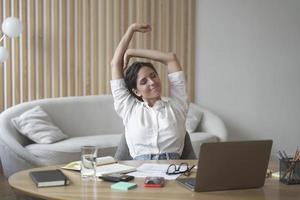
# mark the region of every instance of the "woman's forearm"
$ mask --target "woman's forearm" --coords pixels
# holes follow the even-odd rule
[[[124,77],[123,72],[123,63],[124,55],[135,32],[145,33],[151,31],[151,26],[147,24],[143,24],[135,23],[129,26],[126,32],[119,43],[116,49],[113,57],[111,62],[112,70],[112,79],[117,79],[122,78]]]
[[[128,58],[133,57],[146,58],[154,60],[162,63],[166,65],[167,65],[169,74],[170,73],[182,70],[181,69],[181,67],[179,63],[175,54],[171,52],[169,53],[165,53],[157,50],[139,49],[128,49],[125,56],[130,57]]]
[[[113,57],[111,62],[112,70],[112,79],[116,79],[123,78],[123,72],[122,67],[123,57],[128,47],[134,33],[134,30],[132,26],[130,26],[122,38],[116,49]]]

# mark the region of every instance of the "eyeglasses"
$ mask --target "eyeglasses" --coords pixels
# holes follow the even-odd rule
[[[171,175],[182,174],[186,176],[189,176],[191,171],[195,166],[196,165],[192,165],[190,168],[188,164],[189,163],[182,163],[178,165],[172,164],[170,164],[168,168],[166,173],[167,175]]]

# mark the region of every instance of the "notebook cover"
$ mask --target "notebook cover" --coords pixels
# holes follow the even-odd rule
[[[43,187],[56,186],[60,186],[69,184],[69,180],[67,176],[65,176],[63,172],[61,170],[55,169],[57,170],[49,170],[37,171],[33,171],[29,172],[29,174],[33,181],[36,183],[37,187]]]

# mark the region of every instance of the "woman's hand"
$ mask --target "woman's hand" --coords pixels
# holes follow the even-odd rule
[[[151,30],[151,26],[147,24],[143,24],[135,23],[130,25],[126,32],[123,36],[116,49],[112,59],[111,61],[112,71],[112,79],[117,79],[122,78],[124,77],[123,72],[127,65],[130,58],[129,56],[126,56],[126,62],[124,59],[125,55],[124,55],[135,32],[139,32],[143,33],[150,32]]]
[[[129,28],[135,32],[139,32],[143,33],[150,32],[151,30],[151,26],[149,24],[145,24],[133,23],[135,24],[131,24]]]

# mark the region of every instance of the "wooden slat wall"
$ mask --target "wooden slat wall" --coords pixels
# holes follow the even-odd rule
[[[195,45],[195,0],[0,0],[0,23],[7,17],[12,16],[20,18],[23,24],[23,31],[22,36],[14,39],[6,38],[0,45],[6,47],[10,54],[9,59],[4,63],[0,64],[0,112],[9,107],[20,103],[37,99],[68,96],[75,96],[105,94],[110,94],[110,63],[114,50],[123,34],[129,25],[134,22],[151,23],[153,32],[145,34],[136,34],[129,48],[148,48],[166,51],[172,51],[176,53],[186,73],[188,93],[191,101],[194,97]],[[167,73],[165,68],[158,63],[154,63],[164,84],[163,94],[168,95]]]

